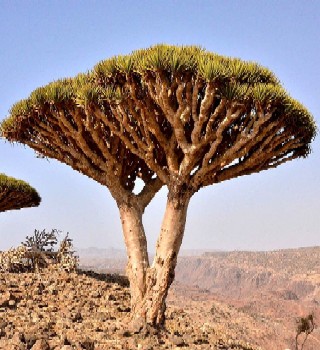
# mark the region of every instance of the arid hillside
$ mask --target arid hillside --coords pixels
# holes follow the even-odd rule
[[[199,257],[181,257],[178,264],[176,274],[178,280],[184,283],[192,285],[197,284],[202,288],[206,288],[212,291],[223,292],[230,296],[237,298],[244,292],[246,296],[255,295],[264,291],[276,291],[283,294],[284,299],[302,299],[312,301],[317,304],[320,299],[320,291],[318,283],[320,280],[320,247],[313,247],[288,250],[283,250],[267,252],[243,252],[239,251],[229,252],[206,253]]]
[[[164,329],[157,334],[152,331],[137,334],[128,322],[128,316],[130,309],[130,295],[126,278],[115,275],[106,275],[88,272],[69,273],[46,270],[40,273],[0,273],[0,350],[83,350],[109,350],[118,349],[125,350],[138,349],[143,350],[180,349],[259,350],[259,348],[249,345],[236,326],[230,327],[227,322],[216,324],[201,315],[203,305],[197,303],[193,304],[181,292],[171,293],[166,314],[167,318]],[[225,309],[217,305],[215,316],[225,320],[224,314]]]
[[[185,255],[180,256],[176,272],[176,281],[171,289],[168,302],[178,305],[192,314],[193,319],[200,319],[216,329],[220,327],[230,329],[235,339],[241,339],[267,350],[274,350],[295,349],[294,339],[295,339],[298,318],[313,314],[315,318],[316,325],[320,324],[320,247],[293,249],[265,252],[219,252],[201,253],[197,256]],[[83,265],[101,271],[124,271],[126,260],[116,252],[117,256],[113,257],[85,254],[80,260]],[[304,350],[320,350],[320,329],[316,328],[309,336],[304,346]],[[299,338],[302,342],[303,336]]]
[[[267,349],[272,345],[268,342],[273,342],[274,349],[280,349],[284,346],[293,349],[292,341],[296,327],[296,321],[298,317],[304,317],[312,313],[315,317],[316,324],[320,322],[320,247],[305,248],[275,251],[269,252],[225,252],[207,253],[199,257],[180,258],[177,268],[176,278],[181,284],[193,286],[206,290],[209,295],[213,295],[216,300],[222,301],[242,312],[247,314],[258,320],[266,321],[262,328],[267,329],[267,321],[273,321],[274,339],[260,339],[257,343]],[[304,349],[320,349],[320,329],[315,329],[305,344]]]

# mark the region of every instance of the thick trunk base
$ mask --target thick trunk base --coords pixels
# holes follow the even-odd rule
[[[125,243],[126,244],[128,261],[126,272],[130,283],[131,297],[131,313],[134,318],[139,319],[145,319],[145,310],[139,306],[143,303],[143,302],[146,291],[146,275],[149,264],[147,248],[147,243],[142,222],[142,215],[141,211],[133,206],[121,205],[119,208]]]
[[[138,293],[134,290],[134,285],[131,288],[133,299],[132,319],[137,328],[145,329],[146,325],[157,328],[162,327],[165,320],[166,303],[165,302],[170,287],[175,277],[175,270],[177,259],[183,236],[185,227],[186,217],[189,200],[177,202],[169,199],[167,205],[166,210],[162,224],[161,231],[157,244],[156,254],[152,266],[145,271],[145,285],[143,298],[136,298]]]

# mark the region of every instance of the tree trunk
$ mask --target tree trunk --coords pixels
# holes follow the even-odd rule
[[[142,212],[138,207],[125,204],[120,204],[119,207],[121,221],[127,252],[128,261],[127,266],[127,275],[130,283],[131,299],[131,314],[133,319],[138,320],[143,323],[146,317],[144,309],[140,307],[144,299],[146,288],[146,272],[149,267],[149,263],[146,238],[142,222]]]
[[[120,214],[128,258],[127,273],[130,282],[131,300],[131,317],[133,324],[135,330],[139,330],[148,325],[155,327],[161,326],[164,321],[164,317],[166,306],[165,302],[168,292],[170,286],[174,280],[177,258],[184,234],[189,197],[181,197],[175,198],[168,196],[167,204],[156,248],[156,254],[152,266],[149,266],[146,238],[142,222],[142,212],[134,205],[123,204],[119,205]]]
[[[157,242],[156,250],[156,254],[151,268],[148,269],[146,291],[144,307],[146,310],[146,323],[155,326],[159,326],[163,325],[166,306],[165,302],[169,288],[174,279],[177,259],[185,229],[187,210],[190,198],[172,198],[169,194],[165,213],[162,224],[160,235]]]

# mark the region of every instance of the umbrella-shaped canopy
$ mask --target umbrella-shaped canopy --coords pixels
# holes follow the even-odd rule
[[[0,173],[0,212],[9,210],[18,209],[29,207],[34,207],[39,205],[41,201],[40,197],[36,190],[27,183],[23,181],[10,177]]]

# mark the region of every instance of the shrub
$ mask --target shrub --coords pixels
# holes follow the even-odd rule
[[[77,269],[79,260],[73,249],[72,239],[69,238],[69,234],[67,233],[64,239],[61,240],[59,247],[55,251],[55,249],[58,244],[58,235],[62,232],[56,229],[49,231],[44,230],[40,231],[35,229],[33,236],[27,236],[25,241],[21,243],[21,245],[16,248],[12,248],[5,252],[0,253],[0,272],[25,272],[38,271],[50,267],[71,272]]]
[[[313,331],[315,328],[314,318],[313,314],[309,314],[309,315],[305,317],[301,317],[297,319],[296,337],[295,340],[295,350],[299,350],[299,346],[298,339],[299,336],[304,333],[305,334],[304,339],[301,345],[300,350],[302,350],[303,349],[305,344],[308,337]]]

